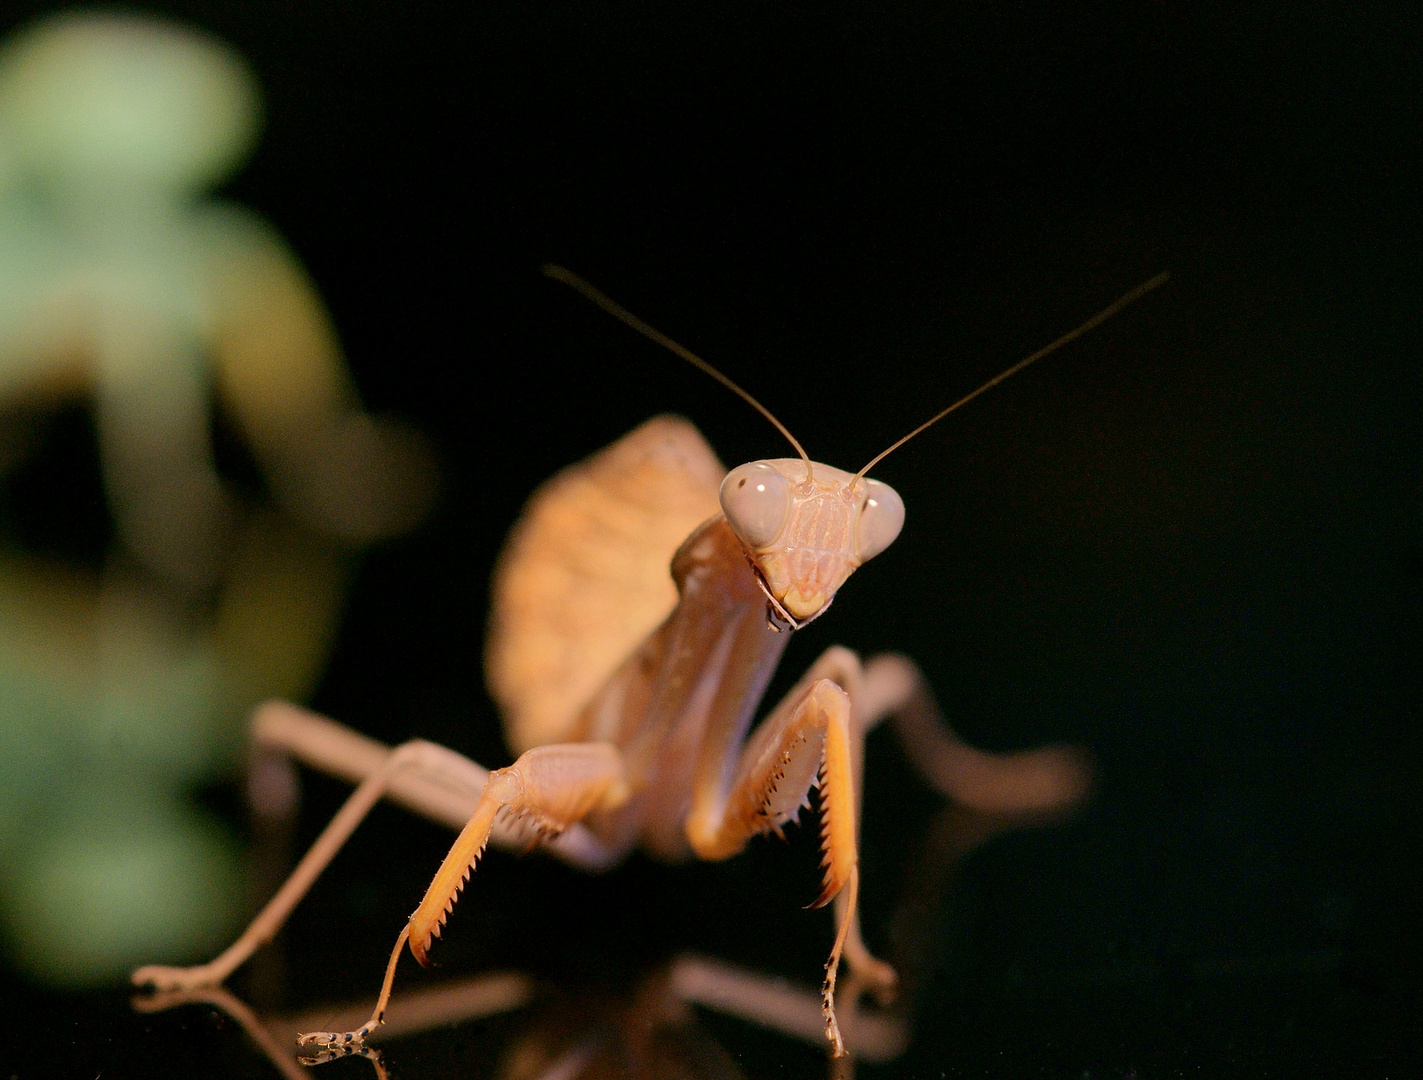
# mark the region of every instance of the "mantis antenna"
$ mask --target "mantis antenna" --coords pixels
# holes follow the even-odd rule
[[[579,276],[557,264],[545,264],[541,269],[545,276],[568,285],[618,320],[685,360],[735,393],[752,406],[774,425],[791,444],[805,463],[807,468],[806,481],[811,481],[813,474],[813,465],[805,450],[785,426],[764,406],[748,392],[706,361],[633,314]]]
[[[1170,277],[1170,271],[1164,271],[1129,291],[1113,303],[1058,339],[1005,370],[962,398],[956,401],[902,437],[872,459],[856,473],[851,482],[851,489],[877,463],[937,422],[988,390],[1091,330],[1146,294],[1167,282]]]

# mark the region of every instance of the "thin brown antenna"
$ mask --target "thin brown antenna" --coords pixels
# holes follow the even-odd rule
[[[746,401],[772,423],[791,444],[806,464],[808,481],[812,478],[813,468],[812,462],[799,442],[781,422],[754,397],[706,361],[633,314],[579,276],[559,265],[546,263],[541,269],[545,276],[568,285],[618,320],[685,360],[729,389]]]
[[[951,413],[1038,360],[1043,358],[1088,332],[1146,294],[1167,282],[1170,277],[1170,271],[1164,271],[1136,287],[1071,331],[1002,372],[914,429],[877,455],[856,473],[851,483],[852,487],[874,466],[894,451]]]

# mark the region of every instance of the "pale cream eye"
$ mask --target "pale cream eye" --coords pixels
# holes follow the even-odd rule
[[[890,486],[875,480],[866,480],[867,496],[858,514],[855,529],[856,553],[862,564],[887,548],[900,533],[905,519],[905,509],[902,499]]]
[[[777,539],[784,528],[789,513],[790,486],[787,480],[771,466],[763,462],[755,462],[735,468],[727,476],[720,487],[720,502],[726,518],[739,537],[752,549],[765,548]]]

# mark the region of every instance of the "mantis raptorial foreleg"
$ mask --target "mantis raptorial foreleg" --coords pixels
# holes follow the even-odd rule
[[[857,807],[863,807],[863,753],[866,734],[888,717],[908,759],[935,791],[971,810],[998,815],[1064,811],[1084,798],[1091,784],[1092,769],[1089,756],[1075,746],[1050,746],[999,755],[981,751],[961,741],[943,718],[921,670],[910,658],[897,654],[879,654],[863,664],[851,650],[835,646],[823,654],[801,682],[827,676],[845,688],[851,699],[851,745]],[[846,960],[868,987],[881,994],[895,985],[895,970],[872,955],[862,940],[858,910],[851,910],[852,898],[844,892],[836,898],[836,921],[849,920],[844,949]]]
[[[426,954],[489,841],[497,817],[505,812],[530,823],[539,834],[556,835],[596,811],[615,810],[630,797],[619,750],[608,743],[572,743],[536,747],[522,754],[511,766],[490,772],[474,812],[429,885],[421,903],[399,935],[391,954],[376,1007],[366,1024],[350,1032],[314,1032],[301,1035],[299,1045],[325,1047],[359,1043],[382,1022],[399,958],[407,940],[417,961],[428,967]]]
[[[778,830],[802,805],[818,764],[821,778],[820,802],[826,867],[825,887],[815,907],[835,898],[838,933],[827,969],[825,1015],[832,1043],[840,1049],[832,995],[841,953],[866,986],[882,994],[896,985],[894,969],[872,955],[862,939],[857,907],[858,873],[856,869],[865,736],[889,716],[908,757],[938,791],[971,809],[1000,813],[1061,809],[1079,800],[1091,780],[1086,755],[1067,747],[1050,747],[1003,755],[982,752],[960,741],[943,721],[919,668],[907,658],[887,653],[864,664],[850,649],[834,646],[823,653],[745,744],[732,784],[723,796],[694,802],[687,835],[702,858],[721,858],[739,851],[754,834]]]
[[[847,896],[826,970],[822,1006],[829,1039],[837,1057],[845,1052],[834,1009],[834,992],[840,959],[855,914],[858,885],[857,845],[858,817],[852,750],[851,699],[843,688],[828,678],[817,678],[806,685],[804,680],[771,714],[744,747],[730,787],[723,792],[697,794],[686,826],[693,850],[704,859],[722,859],[739,852],[752,837],[773,830],[795,817],[818,775],[824,874],[823,890],[812,906],[822,906],[843,893]]]
[[[421,965],[427,965],[426,952],[452,907],[459,892],[489,840],[497,816],[503,811],[529,823],[540,835],[557,835],[596,811],[615,810],[626,802],[630,795],[619,750],[611,744],[593,742],[539,746],[523,753],[511,766],[491,772],[475,810],[431,882],[425,896],[410,921],[410,949]]]

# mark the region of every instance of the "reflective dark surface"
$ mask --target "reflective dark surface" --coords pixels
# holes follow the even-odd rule
[[[246,5],[149,5],[212,30],[250,57],[267,91],[268,132],[231,193],[278,224],[326,296],[367,402],[429,431],[445,465],[443,503],[423,531],[366,557],[316,707],[385,741],[432,737],[492,766],[508,762],[478,673],[485,581],[502,536],[535,483],[660,410],[691,416],[728,463],[783,452],[774,432],[740,402],[536,274],[542,261],[564,262],[749,387],[822,459],[852,469],[945,403],[1165,266],[1175,281],[1086,340],[985,397],[876,469],[908,505],[905,533],[791,644],[781,686],[830,643],[913,653],[963,734],[996,749],[1060,740],[1090,746],[1102,767],[1096,800],[1071,823],[995,836],[949,874],[913,875],[939,808],[882,734],[870,742],[863,855],[866,936],[917,965],[908,1049],[857,1077],[1395,1075],[1417,1055],[1419,607],[1423,586],[1419,406],[1418,17],[1408,4],[1354,11],[1255,3],[1211,12],[1121,4],[1084,11],[927,4],[882,11],[731,6]],[[815,895],[814,847],[802,830],[723,865],[665,868],[642,859],[594,879],[539,859],[489,858],[440,945],[439,973],[404,972],[396,992],[494,969],[529,972],[546,991],[528,1008],[386,1044],[392,1077],[492,1076],[530,1034],[633,998],[667,962],[687,951],[814,988],[830,931],[827,917],[799,909]],[[389,945],[450,841],[444,831],[383,808],[297,914],[278,947],[231,986],[256,1008],[286,1015],[373,995]],[[4,974],[0,1077],[278,1076],[237,1023],[204,1006],[140,1015],[124,990],[61,993]],[[39,462],[9,482],[9,529],[78,559],[100,557],[97,473],[79,421],[53,429]],[[680,1059],[759,1078],[826,1075],[822,1049],[699,1009]],[[297,845],[312,839],[347,789],[308,775]],[[196,794],[243,831],[236,783]],[[323,1065],[320,1077],[371,1076],[367,1061]],[[10,4],[0,16],[5,32],[45,5]]]

